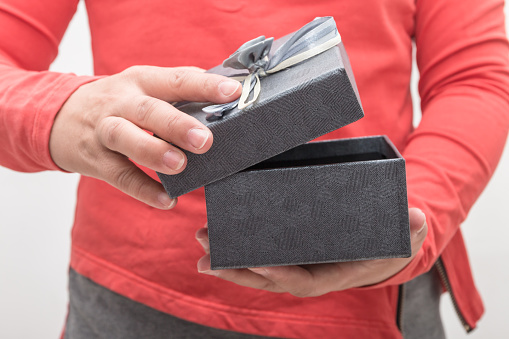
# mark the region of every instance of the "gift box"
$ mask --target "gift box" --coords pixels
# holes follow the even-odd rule
[[[205,187],[210,244],[211,268],[216,269],[305,264],[402,257],[409,257],[411,253],[405,168],[405,161],[386,136],[369,137],[309,143],[299,146]]]
[[[186,169],[178,175],[157,174],[170,197],[174,198],[210,183],[229,176],[257,163],[351,123],[363,117],[363,112],[349,62],[343,45],[340,41],[334,22],[333,27],[334,33],[331,29],[330,18],[318,18],[298,31],[305,42],[314,40],[307,26],[311,24],[319,29],[316,35],[326,43],[332,41],[333,46],[313,56],[273,73],[274,68],[265,68],[261,71],[254,70],[259,63],[278,59],[277,52],[289,46],[288,42],[295,43],[288,48],[289,56],[303,44],[299,40],[295,41],[296,32],[274,42],[269,53],[266,49],[269,39],[256,39],[242,47],[225,64],[238,68],[239,63],[252,60],[257,52],[256,65],[248,65],[254,80],[242,84],[247,88],[253,87],[252,92],[259,90],[254,101],[246,107],[232,107],[220,118],[201,110],[211,103],[186,103],[178,105],[178,109],[193,116],[207,126],[213,133],[214,141],[210,150],[204,154],[198,155],[185,151],[188,161]],[[239,75],[240,70],[228,67],[219,66],[209,71],[228,76]],[[321,42],[310,46],[312,51],[325,44]],[[328,31],[322,28],[327,23]],[[245,76],[249,72],[245,71],[240,73]]]

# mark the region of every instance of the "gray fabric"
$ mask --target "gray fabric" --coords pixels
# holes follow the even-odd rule
[[[69,311],[66,324],[64,339],[171,339],[193,339],[197,338],[218,339],[246,339],[267,338],[258,336],[211,328],[186,321],[158,311],[119,295],[93,282],[71,269],[69,273],[69,286],[70,300]]]
[[[404,339],[445,339],[445,334],[440,315],[440,300],[442,289],[438,273],[434,267],[430,272],[424,274],[412,280],[404,285],[404,293],[402,309],[402,322],[401,326]]]
[[[271,50],[273,38],[264,39],[265,37],[261,36],[245,43],[234,53],[230,57],[224,61],[223,66],[238,69],[247,69],[254,73],[259,67],[268,72],[284,61],[288,59],[318,46],[338,36],[339,35],[333,17],[318,17],[295,32],[291,36],[287,41],[274,51]],[[267,60],[263,59],[268,56]]]
[[[205,190],[212,269],[239,268],[284,265],[293,265],[402,257],[409,257],[411,253],[406,185],[405,162],[395,150],[391,150],[386,138],[380,137],[367,137],[304,144],[250,168],[206,186]]]
[[[141,338],[160,339],[190,339],[199,338],[222,339],[246,339],[269,338],[216,329],[189,322],[155,310],[119,295],[93,282],[71,269],[69,273],[69,281],[70,303],[64,339],[137,339]],[[429,273],[423,275],[406,284],[402,318],[404,339],[444,339],[445,335],[439,313],[439,305],[441,288],[437,273],[433,270]]]

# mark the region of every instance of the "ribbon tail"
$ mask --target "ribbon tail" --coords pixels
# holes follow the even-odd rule
[[[283,61],[273,68],[265,72],[268,74],[272,74],[301,62],[317,55],[337,45],[342,41],[339,34],[332,38],[317,46],[302,53],[298,54]]]
[[[238,109],[241,110],[245,108],[250,105],[256,101],[260,93],[261,89],[260,81],[258,73],[253,74],[249,74],[245,82],[251,84],[248,86],[244,86],[238,105]],[[253,95],[251,99],[252,100],[248,100],[252,91]]]
[[[223,117],[226,112],[238,106],[238,109],[242,109],[250,105],[256,101],[261,91],[260,79],[258,73],[254,74],[249,74],[244,80],[242,84],[242,93],[240,98],[234,101],[228,103],[222,104],[210,105],[203,108],[202,111],[207,114],[206,121],[214,121],[219,119]],[[251,100],[248,100],[252,92],[253,94]]]
[[[232,109],[237,105],[239,100],[238,99],[234,101],[226,104],[211,105],[203,108],[202,111],[205,113],[207,113],[206,120],[212,122],[210,121],[215,121],[220,119],[224,116],[225,112],[226,112]]]

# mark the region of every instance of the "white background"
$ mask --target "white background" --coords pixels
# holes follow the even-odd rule
[[[78,175],[53,172],[30,174],[17,173],[0,167],[0,338],[58,338],[64,321],[67,305],[66,288],[70,246],[70,236]],[[509,245],[509,224],[507,214],[509,207],[509,148],[507,148],[495,175],[487,188],[470,213],[468,219],[462,226],[469,251],[476,282],[484,299],[487,310],[478,327],[468,338],[509,338],[508,316],[509,292],[507,288],[509,281]],[[90,49],[90,39],[84,5],[81,0],[79,8],[61,44],[59,56],[53,65],[52,70],[83,75],[92,74],[92,59]],[[442,298],[442,313],[448,338],[466,338],[447,295]],[[416,83],[417,73],[413,73],[412,94],[417,105]]]

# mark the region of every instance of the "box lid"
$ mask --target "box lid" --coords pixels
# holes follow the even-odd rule
[[[364,116],[352,71],[343,44],[341,43],[311,58],[260,79],[261,90],[256,101],[243,109],[233,108],[220,119],[213,121],[207,120],[207,114],[202,109],[211,103],[182,103],[178,105],[179,110],[189,114],[207,126],[214,134],[214,143],[209,151],[199,155],[183,150],[189,160],[184,171],[176,175],[157,174],[170,197],[174,198],[198,188],[238,172],[250,166],[358,120]],[[215,73],[229,76],[238,71],[219,66],[209,70]],[[275,49],[291,38],[291,34],[274,42]]]

